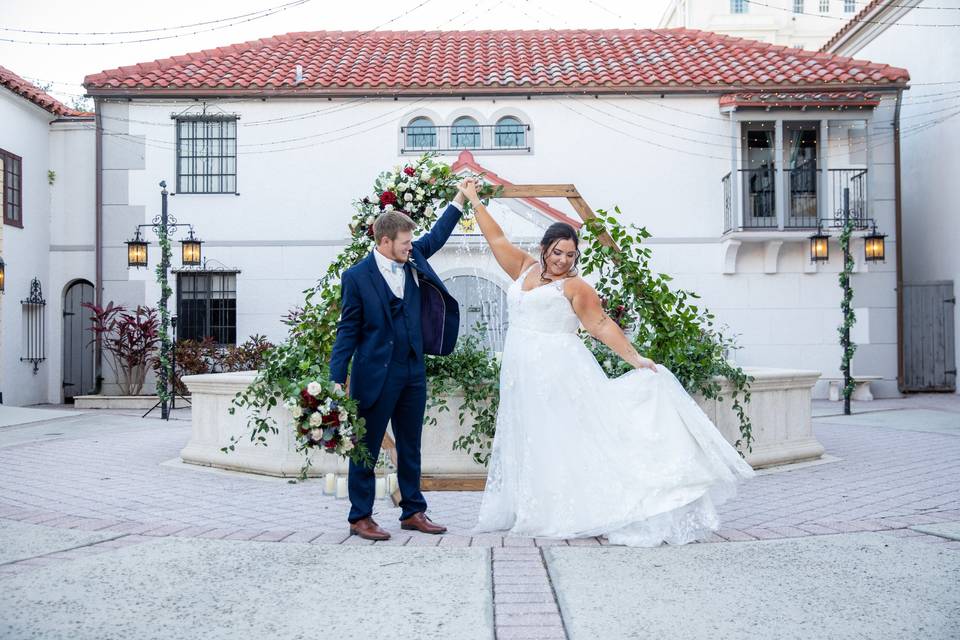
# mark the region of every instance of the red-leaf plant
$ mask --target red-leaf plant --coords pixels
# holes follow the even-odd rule
[[[156,309],[138,305],[135,311],[130,311],[120,305],[114,305],[111,300],[105,308],[87,302],[82,305],[92,311],[90,330],[94,333],[94,341],[99,337],[104,351],[108,354],[107,360],[116,377],[119,386],[124,395],[136,395],[141,392],[147,371],[155,354],[160,340],[157,313]]]

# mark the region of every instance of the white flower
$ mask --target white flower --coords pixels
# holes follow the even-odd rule
[[[412,212],[415,208],[415,206],[411,203],[409,203],[404,206],[404,210],[408,212]]]
[[[369,225],[373,224],[375,221],[375,217],[373,216],[368,216],[366,219],[366,224]]]
[[[303,413],[303,408],[299,405],[295,405],[290,407],[290,412],[293,418],[297,419],[301,417]]]
[[[311,381],[307,386],[307,392],[312,396],[316,397],[322,392],[322,387],[319,382],[315,381]]]
[[[310,437],[313,441],[318,442],[322,440],[323,430],[318,428],[315,428],[310,431]]]
[[[341,450],[344,452],[348,452],[354,448],[354,444],[351,439],[347,438],[342,441],[341,446]]]
[[[394,210],[394,206],[390,204],[389,204],[385,206],[384,211],[392,211]]]
[[[416,191],[417,195],[421,197],[425,196],[425,192],[423,188],[417,188]]]
[[[341,407],[338,413],[341,422],[345,422],[349,417],[349,414],[346,409],[342,408]]]
[[[408,192],[404,194],[404,200],[407,202],[412,202],[413,200],[413,194],[409,192]]]
[[[428,205],[425,210],[425,215],[429,216],[433,215],[435,209],[431,206],[433,205]]]
[[[609,369],[612,367],[612,363],[610,359],[605,359],[603,363],[604,368]]]
[[[315,412],[310,415],[309,424],[313,427],[319,427],[322,423],[323,416],[319,412]]]
[[[386,191],[394,191],[396,188],[396,184],[395,182],[391,182],[386,185]]]
[[[334,390],[334,394],[338,396],[342,396],[344,393],[342,386],[336,386]]]

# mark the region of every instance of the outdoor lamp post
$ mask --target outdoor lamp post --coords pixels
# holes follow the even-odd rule
[[[159,303],[160,327],[159,325],[161,374],[158,378],[157,387],[159,399],[156,406],[160,406],[162,419],[169,420],[169,393],[173,372],[172,359],[174,346],[170,338],[169,331],[170,320],[168,308],[168,301],[171,291],[168,281],[168,276],[171,265],[170,237],[176,233],[179,226],[188,226],[190,230],[187,238],[182,241],[182,259],[184,265],[197,266],[201,264],[201,249],[202,241],[196,238],[192,225],[188,223],[178,223],[177,219],[168,213],[168,194],[165,181],[161,181],[161,214],[155,217],[151,223],[138,225],[133,240],[128,241],[128,267],[147,267],[147,243],[141,235],[141,228],[150,227],[158,237],[161,250],[161,260],[157,273],[157,281],[160,286],[161,295]]]
[[[843,293],[841,307],[844,317],[844,322],[840,329],[841,336],[840,343],[844,351],[841,366],[844,384],[844,415],[850,415],[850,393],[853,383],[850,368],[853,350],[850,340],[850,330],[854,320],[852,305],[853,294],[851,278],[853,263],[850,248],[850,240],[854,230],[872,229],[864,238],[865,261],[870,262],[884,261],[885,252],[885,235],[878,232],[875,219],[859,215],[851,215],[851,191],[849,187],[844,187],[841,192],[842,198],[842,208],[837,212],[842,215],[819,220],[816,234],[810,236],[810,262],[829,261],[828,244],[829,236],[822,230],[825,223],[840,230],[840,242],[843,253],[843,268],[840,274],[840,282]]]

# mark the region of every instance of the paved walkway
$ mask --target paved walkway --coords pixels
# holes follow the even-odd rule
[[[664,637],[654,629],[673,629],[676,637],[698,637],[708,627],[716,637],[754,637],[755,625],[782,621],[778,637],[841,637],[847,611],[874,601],[874,611],[857,624],[877,625],[879,634],[863,636],[851,625],[848,637],[960,637],[960,597],[948,585],[960,583],[960,464],[960,396],[926,395],[854,405],[854,416],[842,416],[839,403],[815,402],[816,434],[829,453],[823,462],[765,471],[743,486],[739,496],[721,509],[723,528],[701,544],[650,550],[614,548],[595,538],[563,541],[471,534],[480,495],[468,492],[428,493],[431,517],[451,528],[447,535],[433,537],[399,530],[399,509],[378,501],[377,520],[395,535],[389,542],[376,544],[346,535],[347,501],[323,495],[321,481],[296,482],[199,468],[179,463],[178,454],[190,435],[189,410],[178,410],[169,423],[131,411],[50,413],[47,420],[0,412],[0,543],[0,594],[0,637],[192,637],[214,637],[255,612],[260,630],[278,637],[300,637],[313,624],[312,637],[351,637],[348,628],[376,637],[425,637],[572,638]],[[180,580],[196,606],[180,601],[175,609],[195,625],[168,627],[174,618],[128,606],[114,612],[90,604],[120,592],[103,586],[108,582],[136,592],[155,580]],[[742,581],[766,607],[741,616],[751,603],[702,589],[723,573]],[[198,598],[209,579],[228,580],[234,589],[251,591],[224,611],[223,598]],[[294,602],[300,614],[306,603],[281,597],[285,590],[302,587],[317,591],[317,617],[289,614]],[[931,571],[923,583],[904,584],[902,557]],[[670,626],[671,605],[709,617],[697,624]],[[830,601],[831,620],[790,615],[797,606],[819,606]],[[823,574],[825,557],[838,567],[857,559],[852,571],[862,579]],[[49,606],[67,601],[90,625],[77,624],[76,615],[50,616]],[[269,560],[285,567],[291,576],[273,582],[260,564]],[[651,592],[683,576],[683,584],[650,601]],[[342,615],[361,604],[372,588],[376,594],[360,616]],[[469,624],[437,626],[456,609]],[[352,601],[326,592],[349,584]],[[246,557],[235,573],[223,574],[222,565]],[[325,635],[323,609],[333,605],[340,615],[328,615]],[[395,615],[412,607],[419,612],[398,622]],[[218,624],[200,634],[211,614]],[[668,572],[651,583],[652,568]],[[392,606],[401,592],[406,609]],[[713,605],[729,602],[727,616]],[[795,573],[798,583],[783,583]]]

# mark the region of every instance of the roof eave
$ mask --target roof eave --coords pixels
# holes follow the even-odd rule
[[[399,89],[362,87],[352,88],[313,88],[295,89],[239,88],[145,88],[87,87],[87,95],[96,98],[173,98],[204,99],[245,96],[252,99],[265,98],[355,98],[360,97],[394,99],[413,98],[505,96],[522,97],[578,94],[590,95],[699,94],[710,95],[754,91],[808,92],[865,90],[894,92],[908,87],[908,80],[875,84],[864,83],[848,84],[829,83],[800,85],[786,84],[756,84],[692,86],[677,85],[546,87],[531,86],[451,88]]]

